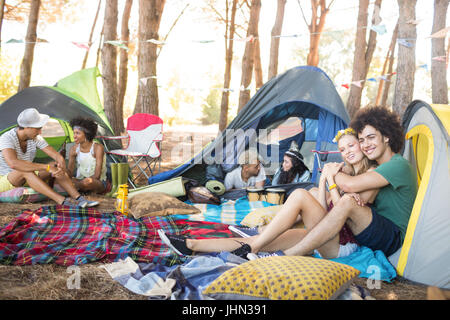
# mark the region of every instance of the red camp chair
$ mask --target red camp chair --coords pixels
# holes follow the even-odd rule
[[[128,143],[125,149],[106,150],[106,153],[114,155],[126,157],[128,161],[129,157],[135,163],[130,168],[130,172],[136,167],[140,173],[131,179],[131,183],[134,188],[135,186],[135,181],[143,174],[147,179],[155,173],[156,165],[158,165],[158,172],[160,171],[161,159],[161,155],[160,144],[163,138],[162,132],[163,130],[163,122],[161,118],[155,115],[143,113],[138,113],[131,116],[127,119],[126,136],[102,137],[101,138],[106,140],[111,139],[128,139]],[[143,162],[144,166],[139,165]]]

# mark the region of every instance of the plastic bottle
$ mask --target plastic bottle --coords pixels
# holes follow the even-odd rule
[[[127,216],[128,216],[128,186],[127,184],[123,184],[119,186],[115,207],[116,205],[116,210]]]

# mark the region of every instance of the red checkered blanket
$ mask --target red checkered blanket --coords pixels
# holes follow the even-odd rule
[[[101,213],[92,208],[72,208],[58,205],[42,207],[35,211],[25,210],[0,230],[0,263],[10,265],[24,265],[53,263],[66,266],[73,265],[79,265],[95,261],[113,262],[128,256],[137,262],[157,263],[169,266],[187,260],[174,255],[166,245],[162,243],[157,233],[157,229],[163,229],[166,233],[183,234],[193,238],[224,237],[231,237],[231,233],[225,224],[206,222],[197,222],[185,220],[175,220],[170,217],[147,217],[139,219],[129,218],[118,213]]]

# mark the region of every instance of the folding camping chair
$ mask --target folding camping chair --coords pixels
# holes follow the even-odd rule
[[[312,153],[314,153],[314,162],[318,161],[317,162],[317,176],[315,181],[318,181],[324,165],[329,162],[343,162],[341,154],[341,152],[335,149],[338,147],[334,144],[333,144],[326,142],[322,142],[322,149],[324,150],[311,150]]]
[[[123,136],[108,137],[106,136],[100,137],[104,140],[113,139],[128,139],[128,144],[124,149],[106,150],[106,153],[114,155],[126,157],[128,162],[129,157],[134,163],[132,166],[130,163],[130,172],[137,167],[138,174],[129,179],[130,184],[135,188],[137,179],[143,174],[147,179],[155,173],[156,166],[158,165],[158,172],[160,171],[161,161],[161,155],[160,144],[162,140],[162,130],[163,122],[161,118],[155,115],[143,113],[137,113],[128,118],[126,127],[127,135]],[[145,165],[141,166],[141,162]]]

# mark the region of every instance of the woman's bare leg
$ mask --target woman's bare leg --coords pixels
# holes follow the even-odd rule
[[[297,219],[298,215],[301,215],[306,229],[311,229],[326,215],[326,211],[310,193],[304,189],[296,189],[291,194],[283,205],[280,211],[275,216],[271,222],[264,228],[263,232],[249,242],[253,252],[258,252],[264,247],[294,225]]]
[[[187,247],[196,252],[209,252],[232,251],[240,247],[244,243],[249,243],[253,240],[251,239],[259,236],[254,236],[247,238],[216,238],[204,240],[187,239],[186,242]],[[266,252],[271,252],[279,250],[286,250],[292,247],[300,241],[307,233],[307,229],[290,229],[285,232],[267,245],[262,248],[261,251]]]
[[[301,240],[309,230],[313,228],[326,214],[325,210],[309,192],[303,189],[297,189],[290,195],[281,209],[274,218],[264,229],[261,234],[253,237],[245,238],[227,238],[202,240],[188,239],[186,243],[187,247],[194,251],[205,252],[232,251],[240,247],[242,242],[247,243],[251,246],[253,252],[264,251],[270,249],[270,251],[288,249]],[[295,229],[289,230],[296,221],[301,213],[306,229]],[[332,241],[330,246],[339,248],[338,238]]]

